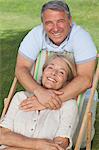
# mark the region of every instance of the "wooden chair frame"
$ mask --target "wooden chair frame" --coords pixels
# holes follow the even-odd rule
[[[83,134],[85,127],[86,122],[87,124],[87,137],[86,150],[91,150],[91,124],[92,120],[91,122],[92,118],[91,109],[94,97],[95,92],[99,79],[99,59],[98,62],[96,72],[94,76],[93,82],[91,90],[90,95],[86,109],[83,119],[81,127],[79,133],[75,147],[75,149],[73,150],[79,150],[80,148],[81,143],[83,138]]]
[[[91,90],[90,95],[86,109],[83,119],[81,127],[79,133],[76,143],[74,150],[79,150],[80,148],[81,143],[83,138],[83,134],[85,127],[86,122],[87,124],[87,137],[86,150],[91,150],[91,128],[92,116],[91,109],[94,96],[95,90],[97,86],[99,79],[99,59],[98,62],[95,74],[93,81],[92,87]],[[12,84],[10,91],[7,98],[6,99],[5,105],[2,113],[1,118],[4,117],[4,116],[6,113],[10,104],[12,98],[15,92],[17,84],[18,81],[16,77],[15,77]],[[99,55],[98,56],[99,58]]]

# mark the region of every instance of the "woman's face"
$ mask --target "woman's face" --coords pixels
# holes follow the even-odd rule
[[[53,59],[47,66],[44,70],[43,72],[42,81],[43,86],[49,89],[52,89],[57,90],[61,88],[64,84],[64,82],[65,84],[67,79],[68,73],[67,65],[66,62],[61,58],[57,57]]]

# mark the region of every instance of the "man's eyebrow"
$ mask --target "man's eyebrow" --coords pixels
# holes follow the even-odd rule
[[[46,20],[45,23],[52,23],[52,21],[50,20]]]

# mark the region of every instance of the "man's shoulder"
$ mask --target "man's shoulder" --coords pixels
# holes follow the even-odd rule
[[[43,33],[44,32],[43,25],[41,24],[39,25],[38,25],[34,27],[33,28],[30,32],[33,33]]]
[[[73,24],[71,32],[71,36],[70,34],[71,38],[76,39],[82,38],[86,38],[90,37],[90,35],[84,28],[80,26],[75,24],[74,22]]]
[[[83,62],[87,61],[86,62],[90,60],[94,60],[96,56],[96,48],[91,36],[90,35],[90,34],[81,27],[76,25],[74,25],[74,28],[73,26],[72,31],[70,37],[70,41],[72,49],[74,53],[76,62],[79,63]]]
[[[33,41],[37,40],[38,42],[38,40],[41,41],[42,41],[43,38],[45,34],[44,29],[42,24],[39,25],[34,27],[28,32],[28,33],[25,37],[25,39],[29,39],[30,42],[32,40]]]

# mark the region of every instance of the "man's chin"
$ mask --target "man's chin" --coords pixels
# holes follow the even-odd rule
[[[55,43],[54,44],[59,46],[62,42],[65,42],[63,41],[67,38],[63,38],[62,36],[58,37],[53,37],[49,39],[53,42],[51,43]]]
[[[58,45],[60,45],[62,42],[62,40],[59,40],[62,38],[53,37],[49,39],[51,40],[53,44]]]

